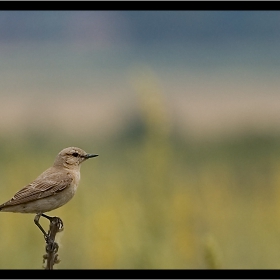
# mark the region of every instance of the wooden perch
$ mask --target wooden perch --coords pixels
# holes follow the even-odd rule
[[[55,263],[56,264],[60,262],[60,261],[58,257],[58,253],[57,253],[59,248],[58,244],[55,241],[55,237],[57,233],[63,230],[63,224],[62,220],[58,217],[51,217],[50,221],[50,225],[47,237],[45,239],[47,244],[46,247],[46,253],[43,257],[43,265],[44,265],[46,261],[46,265],[45,270],[52,270]]]

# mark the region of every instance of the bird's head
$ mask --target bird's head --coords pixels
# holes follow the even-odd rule
[[[89,154],[87,153],[83,150],[79,148],[75,147],[68,147],[59,152],[59,153],[56,158],[54,164],[54,166],[63,166],[67,168],[75,168],[79,166],[84,161],[90,158],[98,156],[97,154]]]

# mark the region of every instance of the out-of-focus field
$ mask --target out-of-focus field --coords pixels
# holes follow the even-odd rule
[[[59,256],[62,262],[56,268],[244,268],[280,268],[280,147],[279,16],[276,11],[31,11],[1,11],[0,19],[0,204],[7,200],[52,164],[58,152],[67,146],[76,146],[100,156],[84,163],[81,169],[81,182],[77,193],[70,203],[48,214],[61,217],[64,222],[64,232],[60,234]],[[41,268],[45,245],[42,235],[33,222],[34,216],[29,214],[0,213],[0,268],[28,269]],[[48,228],[48,222],[41,218],[43,226]]]
[[[133,119],[122,132],[106,140],[95,140],[93,131],[69,139],[60,131],[53,132],[48,128],[37,131],[28,131],[20,137],[2,136],[0,140],[0,194],[1,202],[6,201],[20,188],[31,181],[52,163],[56,154],[68,144],[75,145],[101,156],[83,164],[81,180],[77,194],[68,205],[49,213],[61,217],[64,222],[65,231],[60,235],[60,244],[59,255],[62,261],[56,268],[218,268],[280,268],[280,206],[280,136],[276,135],[252,133],[216,140],[198,140],[189,136],[181,136],[174,132],[167,116],[160,91],[152,90],[148,93],[139,85],[139,102],[141,110],[137,119]],[[45,248],[43,236],[33,223],[34,215],[26,214],[0,213],[0,268],[40,268]],[[47,227],[48,223],[41,219],[43,225]]]

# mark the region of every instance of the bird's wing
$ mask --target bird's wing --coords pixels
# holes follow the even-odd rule
[[[26,186],[20,190],[14,195],[12,199],[1,205],[0,206],[5,206],[16,205],[32,201],[46,197],[54,195],[66,188],[70,185],[73,179],[70,175],[66,173],[62,174],[53,173],[45,174],[45,176],[43,172],[43,174],[30,184]]]

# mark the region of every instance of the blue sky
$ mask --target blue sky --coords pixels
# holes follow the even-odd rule
[[[17,41],[24,40],[32,40],[36,41],[45,40],[74,40],[77,36],[86,40],[90,33],[94,41],[94,35],[98,35],[101,31],[110,36],[133,43],[147,44],[156,42],[167,43],[172,40],[187,44],[190,42],[210,42],[214,43],[229,42],[233,43],[237,40],[268,40],[279,41],[279,30],[280,22],[279,11],[0,11],[0,41],[11,40]]]

